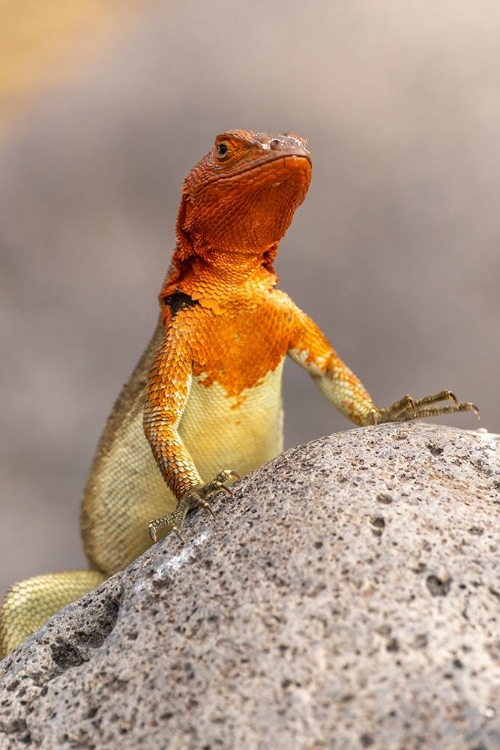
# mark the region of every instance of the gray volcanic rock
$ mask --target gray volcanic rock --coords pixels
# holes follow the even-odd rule
[[[202,512],[192,513],[186,524],[187,547],[170,535],[125,570],[61,613],[0,664],[0,748],[244,748],[412,750],[418,748],[498,750],[500,740],[500,437],[419,423],[351,430],[289,451],[236,485],[236,500],[220,495],[216,502],[217,526]]]

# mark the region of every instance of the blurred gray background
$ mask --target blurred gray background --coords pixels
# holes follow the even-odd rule
[[[281,247],[277,267],[283,288],[319,323],[343,358],[365,383],[377,403],[385,406],[409,392],[418,397],[448,387],[482,407],[481,423],[471,415],[440,420],[452,425],[500,431],[499,379],[500,223],[497,203],[500,192],[500,10],[497,0],[406,0],[338,0],[253,2],[166,0],[144,4],[129,27],[72,77],[46,88],[0,144],[1,466],[0,595],[10,583],[32,574],[85,566],[78,530],[79,500],[95,445],[111,405],[152,331],[157,313],[156,298],[174,245],[174,227],[182,180],[193,164],[211,148],[216,133],[235,127],[272,132],[287,129],[308,137],[313,159],[313,183]],[[351,425],[324,402],[307,375],[290,363],[285,370],[286,442],[288,447]]]

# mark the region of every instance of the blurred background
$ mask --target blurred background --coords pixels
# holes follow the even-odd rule
[[[448,387],[481,407],[481,423],[472,414],[439,420],[457,426],[500,431],[499,377],[500,239],[500,150],[500,8],[497,1],[333,0],[236,3],[226,0],[104,1],[0,0],[0,300],[1,460],[0,595],[12,582],[33,574],[85,566],[78,530],[79,501],[94,448],[112,403],[146,344],[156,319],[158,293],[171,256],[182,178],[211,147],[216,133],[235,127],[272,132],[286,129],[308,137],[314,166],[311,190],[281,246],[277,267],[283,288],[319,323],[343,358],[364,382],[376,402],[385,406],[409,392],[418,397]],[[290,363],[285,370],[286,446],[351,426],[328,406],[305,373]]]

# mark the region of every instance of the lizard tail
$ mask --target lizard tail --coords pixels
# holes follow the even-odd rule
[[[66,605],[76,600],[96,587],[108,577],[102,573],[94,570],[75,570],[54,574],[36,576],[15,584],[7,591],[0,609],[0,658],[3,658],[30,635],[35,632],[50,618]]]

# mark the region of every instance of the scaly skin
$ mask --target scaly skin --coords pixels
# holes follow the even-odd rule
[[[159,529],[175,530],[180,537],[186,511],[198,505],[210,511],[210,500],[231,478],[242,476],[277,455],[282,448],[281,374],[286,354],[308,372],[330,403],[358,425],[477,410],[471,403],[458,403],[450,390],[415,401],[408,396],[388,408],[378,408],[356,376],[346,367],[317,326],[276,286],[278,279],[272,267],[279,243],[307,192],[311,176],[311,164],[306,142],[297,136],[257,134],[247,131],[233,131],[218,136],[213,149],[193,169],[184,182],[176,229],[177,245],[160,297],[161,315],[155,334],[113,409],[100,442],[86,486],[82,505],[81,524],[83,544],[92,570],[34,577],[12,587],[5,597],[0,618],[0,654],[6,654],[58,610],[127,565],[147,548],[150,536],[155,541]]]

